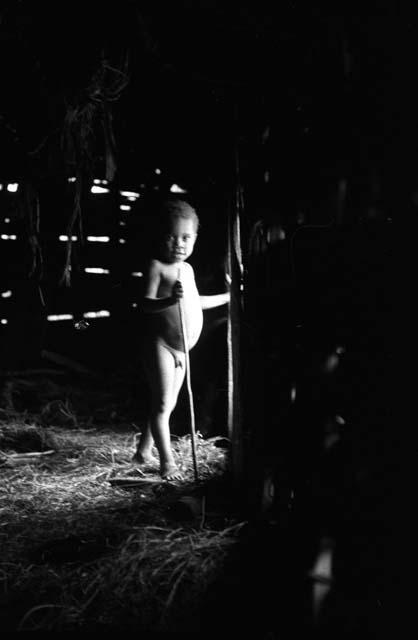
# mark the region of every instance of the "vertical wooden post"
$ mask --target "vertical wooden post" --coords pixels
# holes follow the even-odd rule
[[[242,477],[243,469],[243,441],[241,411],[240,372],[240,336],[242,267],[240,227],[240,214],[242,209],[243,199],[242,188],[238,178],[233,201],[230,204],[228,214],[228,269],[231,279],[230,291],[231,295],[228,317],[227,344],[228,348],[228,434],[231,444],[231,458],[233,478],[235,484],[239,483]]]
[[[187,333],[187,328],[184,311],[184,302],[180,299],[178,303],[183,344],[185,355],[186,379],[186,383],[189,405],[189,416],[190,420],[189,425],[189,431],[191,440],[192,456],[195,482],[198,482],[199,478],[197,460],[196,446],[195,423],[194,403],[191,382],[190,362],[189,353],[189,345]],[[181,281],[181,270],[179,267],[178,272],[178,280]]]

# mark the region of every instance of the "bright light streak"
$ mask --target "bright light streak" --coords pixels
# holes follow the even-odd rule
[[[5,218],[4,221],[5,224],[10,223],[10,218]]]
[[[313,578],[312,603],[314,616],[317,618],[321,610],[326,597],[331,589],[333,581],[333,542],[324,538],[321,542],[321,548],[314,562],[312,569],[309,573],[310,577]]]
[[[178,185],[174,183],[175,184],[172,184],[170,188],[170,192],[175,193],[186,193],[188,192]]]
[[[71,314],[51,314],[53,315],[48,315],[47,318],[48,321],[56,321],[71,320],[73,319],[73,315]]]
[[[104,179],[95,179],[93,180],[94,184],[108,184],[108,181]]]
[[[17,192],[18,188],[18,183],[9,183],[7,186],[7,191],[12,192]]]
[[[312,571],[316,578],[316,576],[324,578],[331,578],[332,574],[332,549],[326,548],[319,553],[315,561]]]
[[[126,242],[126,240],[124,238],[120,238],[119,241],[120,244],[125,244]]]
[[[120,210],[125,211],[129,211],[131,210],[131,206],[129,205],[120,205]]]
[[[124,221],[120,221],[119,224],[121,226],[126,226],[126,222]]]
[[[296,387],[292,387],[290,396],[292,404],[293,403],[294,403],[296,399]]]
[[[120,191],[120,195],[124,196],[130,199],[136,199],[140,197],[140,194],[137,192],[126,190],[122,190],[124,191]]]
[[[99,310],[101,311],[91,312],[87,312],[83,314],[83,317],[88,318],[93,318],[110,317],[110,312],[106,310]]]
[[[60,235],[59,238],[60,241],[67,241],[69,240],[69,236],[67,235]],[[77,241],[78,239],[78,237],[77,236],[73,236],[71,237],[72,241]]]
[[[8,320],[6,319],[1,319],[0,322],[3,326],[4,325],[8,324]]]
[[[76,177],[69,177],[68,180],[68,182],[74,182],[76,181]]]
[[[159,175],[161,174],[161,170],[158,168],[156,168],[155,171],[156,174]]]
[[[1,234],[1,239],[4,240],[15,240],[18,238],[16,237],[18,236],[14,235]]]
[[[3,184],[0,184],[0,191],[3,190]]]
[[[133,308],[137,308],[138,306],[138,304],[137,303],[132,303],[131,305]]]
[[[95,267],[88,268],[89,267],[85,268],[85,270],[86,273],[102,274],[108,274],[111,272],[107,269],[101,268],[93,268]]]
[[[141,272],[133,272],[130,274],[134,277],[143,277],[143,273]]]
[[[110,192],[110,190],[106,188],[100,186],[94,185],[91,189],[91,193],[99,194],[108,193]]]
[[[1,293],[1,297],[6,298],[10,298],[12,295],[12,291],[8,290],[9,291],[5,291]]]
[[[110,241],[110,237],[108,236],[87,236],[87,240],[91,242],[108,242]]]
[[[128,195],[127,200],[132,201],[136,201],[137,198],[133,196],[129,196]]]

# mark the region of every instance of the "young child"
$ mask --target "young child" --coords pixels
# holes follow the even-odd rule
[[[198,341],[203,325],[203,310],[229,303],[229,292],[208,296],[200,296],[196,286],[193,268],[187,261],[193,251],[197,236],[199,220],[194,208],[186,202],[178,199],[164,201],[160,211],[159,237],[160,241],[154,258],[149,261],[148,269],[144,275],[144,297],[141,305],[145,320],[145,333],[143,343],[143,362],[151,393],[151,408],[148,425],[141,435],[134,460],[139,467],[157,463],[151,452],[154,442],[158,452],[161,477],[167,481],[181,480],[182,476],[176,465],[172,452],[169,419],[176,405],[179,393],[185,377],[185,354],[180,312],[180,300],[183,307],[188,350],[192,349]]]

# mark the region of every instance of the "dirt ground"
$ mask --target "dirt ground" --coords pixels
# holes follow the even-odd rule
[[[237,542],[244,524],[234,511],[230,493],[227,440],[221,436],[205,438],[198,432],[196,438],[198,480],[195,476],[190,435],[173,436],[174,454],[185,476],[182,483],[161,482],[157,470],[150,468],[144,476],[136,469],[131,460],[142,424],[141,400],[134,396],[122,376],[103,379],[89,379],[52,370],[32,370],[3,376],[1,392],[0,423],[0,474],[1,558],[0,563],[1,605],[0,624],[8,632],[112,628],[162,631],[196,629],[205,593],[222,578],[227,555]]]
[[[258,638],[327,637],[354,638],[368,629],[378,638],[392,616],[393,582],[380,574],[391,572],[391,542],[383,533],[381,511],[387,512],[389,507],[377,509],[377,492],[368,484],[362,495],[348,491],[344,503],[325,500],[304,485],[297,488],[292,505],[278,503],[273,519],[252,519],[242,508],[229,468],[229,443],[223,435],[196,435],[198,480],[195,476],[190,435],[172,433],[174,454],[185,478],[181,483],[161,482],[157,469],[149,468],[144,476],[131,463],[137,439],[144,424],[146,403],[130,383],[129,372],[96,377],[52,368],[3,373],[0,384],[0,625],[3,634],[33,632],[120,631],[148,633],[191,632],[203,637],[228,637],[246,632]],[[312,566],[327,557],[322,550],[321,517],[334,518],[336,507],[343,513],[344,530],[338,532],[335,583],[312,575]],[[331,597],[319,629],[313,621],[313,603],[331,588]]]

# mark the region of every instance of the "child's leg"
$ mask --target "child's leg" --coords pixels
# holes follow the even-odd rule
[[[152,454],[152,449],[154,442],[151,431],[150,421],[148,418],[146,426],[142,431],[139,441],[137,445],[137,449],[132,459],[138,466],[146,466],[150,465],[154,466],[158,466],[158,461]],[[143,369],[143,373],[148,382],[150,377],[147,371],[146,360],[153,360],[152,351],[150,355],[143,347],[142,355]]]
[[[162,344],[158,342],[150,346],[146,360],[146,368],[151,390],[151,408],[149,430],[145,431],[138,448],[138,452],[145,458],[150,455],[153,438],[159,454],[161,474],[163,478],[170,480],[182,478],[175,464],[171,448],[171,441],[169,425],[169,418],[176,404],[179,391],[184,380],[185,370],[184,354],[180,354],[174,358],[172,353]]]
[[[177,366],[179,361],[177,355],[175,360],[174,377],[172,388],[171,400],[172,404],[171,414],[176,406],[179,393],[185,377],[185,361],[184,354],[181,355],[181,366]],[[175,463],[171,453],[171,444],[170,440],[166,443],[169,444],[171,458],[160,457],[160,469],[161,475],[164,479],[171,480],[182,479],[182,476]]]
[[[154,444],[154,440],[152,436],[151,429],[150,420],[147,424],[141,435],[137,448],[137,450],[133,457],[134,462],[140,465],[158,465],[158,460],[152,455],[151,451]]]

